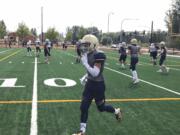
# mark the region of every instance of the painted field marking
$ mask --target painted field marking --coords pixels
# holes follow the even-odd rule
[[[3,53],[10,51],[12,50],[3,50],[5,51],[1,51],[0,54]]]
[[[180,65],[166,65],[169,66],[176,67],[180,67]]]
[[[7,56],[0,59],[0,62],[5,60],[12,56],[13,56],[20,52],[22,50],[18,50],[20,51],[17,51]]]
[[[180,98],[131,98],[129,99],[106,99],[106,102],[140,102],[145,101],[143,102],[158,101],[180,101]],[[82,101],[79,99],[62,99],[60,100],[40,100],[36,102],[41,103],[75,103],[77,102],[78,103]],[[23,100],[21,101],[0,101],[0,104],[30,104],[33,102],[31,101],[27,101]]]
[[[177,95],[180,95],[180,93],[173,90],[167,88],[153,83],[140,79],[140,81],[155,87],[162,89],[171,93],[173,93]],[[106,67],[104,68],[117,73],[123,75],[127,77],[132,78],[131,76],[126,74],[110,68],[108,67]]]
[[[31,117],[31,122],[30,135],[36,135],[38,134],[37,121],[38,112],[37,111],[37,104],[38,106],[37,101],[37,97],[38,99],[37,94],[37,58],[35,57],[34,71],[34,75],[33,90],[32,104]]]
[[[180,69],[169,67],[171,69],[178,71],[180,71]]]

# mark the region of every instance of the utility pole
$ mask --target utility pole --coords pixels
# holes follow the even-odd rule
[[[43,44],[44,39],[42,38],[44,38],[43,27],[43,7],[41,7],[41,43]]]
[[[153,22],[152,20],[151,26],[151,30],[150,43],[154,42],[153,41],[152,39],[153,29]]]
[[[108,14],[108,22],[107,29],[107,33],[109,33],[109,27],[110,15],[113,15],[115,13],[111,12],[109,13]]]

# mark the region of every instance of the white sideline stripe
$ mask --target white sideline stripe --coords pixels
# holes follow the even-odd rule
[[[156,87],[160,88],[171,93],[173,93],[177,95],[180,95],[180,93],[167,88],[166,88],[162,86],[157,85],[153,83],[140,79],[140,81],[153,86]],[[117,73],[123,75],[127,77],[132,78],[131,76],[123,73],[107,67],[104,68]]]
[[[180,69],[169,67],[171,69],[175,70],[180,71]]]
[[[9,50],[3,50],[5,51],[1,51],[0,54],[3,53],[8,52],[6,51],[11,51]]]
[[[172,90],[164,87],[162,86],[157,85],[147,81],[140,79],[140,81],[155,87],[157,87],[164,90],[169,92],[172,93],[177,94],[175,95],[180,95],[180,93]],[[118,71],[110,68],[108,67],[104,67],[104,68],[117,73],[123,75],[127,77],[132,78],[131,76],[124,73]],[[73,56],[74,58],[74,55],[70,55]]]
[[[69,53],[66,54],[73,57],[77,57],[76,56]]]
[[[30,135],[37,135],[38,131],[37,126],[37,58],[35,58],[34,72],[34,76],[33,89],[32,105],[31,116],[31,124]]]

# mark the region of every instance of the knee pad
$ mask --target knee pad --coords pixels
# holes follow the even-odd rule
[[[105,105],[105,103],[106,102],[102,101],[98,103],[97,102],[97,107],[100,112],[102,112],[106,109],[104,109]]]

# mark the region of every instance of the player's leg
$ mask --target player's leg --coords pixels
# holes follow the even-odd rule
[[[88,81],[85,86],[85,88],[82,95],[82,99],[80,109],[81,113],[80,117],[81,115],[80,122],[80,131],[72,135],[84,135],[86,131],[87,122],[88,118],[88,111],[92,101],[93,97],[91,92],[91,88],[92,88],[91,82]]]
[[[139,82],[138,75],[136,69],[136,65],[138,62],[138,58],[131,58],[131,69],[133,81],[134,85],[135,84]]]
[[[115,108],[111,105],[107,105],[105,102],[105,86],[104,82],[95,82],[97,83],[93,85],[95,86],[93,90],[93,94],[95,99],[95,102],[97,107],[100,112],[105,112],[103,111],[115,114],[116,119],[119,121],[122,119],[122,113],[120,108]]]

